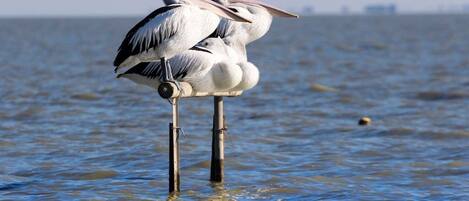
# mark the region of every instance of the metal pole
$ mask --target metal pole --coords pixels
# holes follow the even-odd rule
[[[214,111],[212,143],[211,171],[210,181],[215,182],[223,182],[224,174],[224,136],[225,132],[224,117],[223,97],[217,96],[214,99]]]
[[[179,154],[179,104],[179,99],[175,97],[172,101],[172,123],[169,124],[169,192],[172,193],[180,192],[180,176],[179,169],[180,165]]]

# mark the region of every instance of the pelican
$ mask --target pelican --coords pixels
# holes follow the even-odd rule
[[[132,68],[142,62],[150,62],[159,61],[163,67],[163,72],[161,77],[162,81],[166,81],[175,82],[173,77],[171,68],[167,60],[189,49],[208,36],[215,30],[219,23],[221,17],[242,22],[251,22],[240,16],[218,3],[207,0],[164,0],[168,5],[160,8],[156,10],[134,26],[128,33],[120,46],[114,64],[116,73],[122,67]]]
[[[196,46],[179,54],[168,60],[169,64],[173,67],[171,69],[175,79],[180,82],[186,82],[190,84],[195,92],[215,92],[240,91],[250,87],[254,87],[257,83],[259,75],[256,67],[252,64],[244,63],[246,64],[238,65],[229,57],[235,53],[221,38],[208,38],[201,42]],[[161,83],[163,72],[162,62],[145,62],[118,74],[118,78],[123,77],[131,80],[131,81],[157,89]],[[245,73],[255,74],[257,70],[257,80],[245,77]]]

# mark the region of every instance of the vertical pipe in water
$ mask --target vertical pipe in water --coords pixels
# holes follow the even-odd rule
[[[211,171],[210,181],[215,182],[223,182],[224,172],[224,135],[225,131],[224,120],[224,112],[223,97],[217,96],[214,99],[214,113],[212,143]]]
[[[172,101],[172,122],[169,126],[169,192],[172,193],[180,192],[180,177],[179,168],[180,164],[179,155],[179,107],[179,99],[175,97]]]

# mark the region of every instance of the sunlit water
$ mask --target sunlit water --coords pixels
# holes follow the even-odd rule
[[[249,47],[250,60],[259,66],[262,78],[258,86],[241,97],[225,99],[229,133],[226,140],[226,180],[223,186],[208,183],[210,165],[212,98],[182,100],[182,125],[187,134],[181,138],[182,192],[178,197],[183,200],[217,199],[246,200],[469,200],[469,16],[412,16],[364,17],[307,17],[297,20],[277,20],[267,36]],[[170,105],[153,91],[124,80],[115,79],[111,62],[123,35],[137,19],[1,19],[0,25],[0,200],[163,200],[167,199],[168,139],[167,129],[170,118]],[[373,124],[367,127],[356,126],[362,116],[371,116]]]

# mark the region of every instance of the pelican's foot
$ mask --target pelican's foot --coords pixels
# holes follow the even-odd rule
[[[182,91],[184,90],[182,88],[180,82],[177,81],[173,79],[169,79],[171,80],[164,80],[163,83],[166,83],[164,82],[168,83],[172,83],[176,86],[177,90]]]
[[[179,82],[175,80],[167,80],[165,81],[160,81],[163,83],[171,83],[175,85],[177,90],[178,90],[180,95],[183,94],[184,94],[184,90],[181,86],[180,82]],[[172,105],[173,103],[173,98],[169,98],[167,99],[170,104]]]

